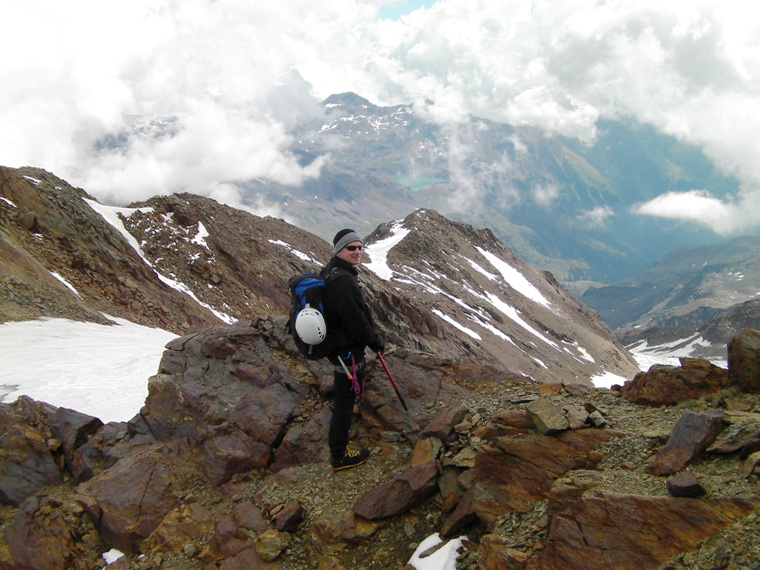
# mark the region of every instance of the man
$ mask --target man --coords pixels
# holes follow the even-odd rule
[[[370,454],[368,449],[353,449],[348,444],[351,424],[356,394],[363,390],[365,374],[365,346],[378,353],[384,349],[384,342],[373,321],[369,307],[365,301],[359,284],[357,266],[361,263],[363,243],[359,235],[353,229],[343,229],[336,234],[333,241],[333,256],[323,270],[324,276],[336,271],[323,293],[323,304],[327,326],[332,331],[339,331],[339,346],[329,357],[330,362],[335,365],[333,410],[328,438],[331,455],[331,466],[333,471],[354,467],[365,462]],[[347,369],[353,378],[349,380]]]

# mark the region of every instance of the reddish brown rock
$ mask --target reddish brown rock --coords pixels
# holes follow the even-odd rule
[[[400,475],[368,492],[358,498],[353,507],[353,513],[368,520],[376,520],[404,513],[413,507],[422,503],[432,495],[436,488],[436,481],[439,469],[434,461],[426,464],[411,468]]]
[[[301,504],[297,502],[291,502],[279,511],[274,518],[275,527],[277,531],[293,532],[298,529],[298,525],[302,522],[304,515],[304,510]]]
[[[722,423],[724,412],[716,410],[706,414],[687,411],[679,418],[667,443],[657,454],[649,467],[649,471],[658,475],[668,475],[678,472],[699,458],[709,445],[713,443],[723,427]]]
[[[478,553],[479,567],[491,570],[525,570],[534,566],[530,562],[527,554],[514,549],[508,546],[508,540],[498,535],[485,535],[480,539]]]
[[[25,499],[47,485],[62,482],[62,475],[51,454],[42,435],[37,431],[27,426],[19,425],[14,425],[0,435],[0,503],[17,506]]]
[[[534,427],[534,425],[528,414],[527,409],[523,407],[521,408],[516,408],[501,410],[495,413],[492,417],[492,421],[497,424],[520,429],[530,429]]]
[[[93,498],[101,512],[98,529],[106,544],[126,553],[136,553],[142,541],[153,532],[169,511],[177,507],[179,501],[172,491],[173,484],[170,469],[172,462],[166,458],[184,451],[162,444],[157,444],[119,461],[116,465],[77,487],[77,493]]]
[[[570,499],[564,493],[560,501],[552,503],[555,497],[550,498],[551,519],[544,550],[537,556],[536,567],[542,570],[559,569],[568,570],[596,568],[627,570],[633,568],[656,568],[676,554],[693,549],[698,543],[758,508],[758,500],[730,499],[693,499],[610,494],[596,491]]]
[[[610,439],[622,436],[621,432],[610,430],[587,429],[564,432],[556,437],[542,435],[535,433],[503,437],[494,441],[495,450],[488,453],[478,453],[473,471],[474,487],[474,507],[479,519],[491,527],[499,516],[508,511],[528,512],[532,502],[545,499],[558,477],[571,470],[590,466],[593,449]]]
[[[630,382],[626,382],[621,390],[621,395],[631,402],[639,404],[656,406],[665,405],[674,405],[678,403],[699,398],[704,395],[713,393],[727,386],[729,382],[728,371],[713,364],[706,360],[691,358],[680,358],[681,366],[654,365],[646,372],[639,372]]]
[[[738,385],[743,392],[760,393],[760,331],[745,328],[732,338],[728,345],[728,375],[730,383]]]
[[[419,434],[419,439],[424,439],[430,437],[436,437],[445,443],[454,430],[454,426],[462,421],[468,410],[461,403],[455,403],[448,407],[444,412],[440,414],[427,426]]]
[[[244,501],[235,505],[226,517],[217,522],[214,528],[214,533],[209,544],[209,550],[219,558],[225,559],[235,557],[247,548],[254,548],[251,539],[251,534],[262,532],[270,528],[269,524],[264,518],[260,509],[249,501]]]
[[[666,487],[671,496],[678,497],[689,497],[694,498],[702,496],[706,493],[705,489],[699,482],[696,476],[692,473],[687,471],[679,474],[669,479],[666,483]]]
[[[475,510],[474,499],[474,489],[471,488],[463,497],[449,517],[446,519],[441,528],[441,532],[442,536],[450,536],[457,532],[469,524],[477,519],[477,514]]]
[[[79,460],[77,456],[77,450],[83,445],[103,426],[103,422],[98,418],[73,410],[65,408],[58,408],[51,421],[50,429],[51,435],[62,443],[62,447],[67,468],[75,474],[77,483],[83,480],[87,477],[82,477],[81,472],[78,468]]]
[[[74,570],[83,570],[100,567],[102,561],[98,554],[99,536],[84,507],[76,501],[63,501],[47,496],[35,496],[25,501],[11,523],[5,535],[12,562],[5,564],[0,558],[0,567],[18,569],[41,569],[70,568]]]
[[[312,524],[311,531],[312,542],[324,553],[332,553],[341,550],[348,544],[357,543],[373,536],[382,525],[382,522],[372,521],[356,516],[351,511],[340,514],[335,514],[315,520]]]

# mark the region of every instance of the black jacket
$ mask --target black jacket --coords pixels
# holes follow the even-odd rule
[[[323,274],[326,278],[333,269],[337,268],[336,274],[331,278],[323,293],[323,304],[326,323],[331,332],[336,331],[341,335],[338,347],[329,359],[335,361],[334,357],[350,350],[359,356],[363,356],[364,348],[368,346],[373,350],[382,350],[383,340],[374,323],[370,309],[365,300],[358,281],[358,272],[354,265],[334,255],[323,270]]]

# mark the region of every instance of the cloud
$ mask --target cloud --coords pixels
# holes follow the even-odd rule
[[[607,206],[600,206],[587,211],[576,217],[576,222],[585,229],[604,227],[606,220],[610,217],[615,215],[613,209]]]
[[[727,235],[737,235],[745,232],[756,225],[756,213],[750,209],[758,202],[758,196],[753,196],[743,202],[722,201],[704,190],[693,190],[688,192],[669,192],[638,206],[634,209],[635,213],[669,219],[691,221],[709,228],[718,234]]]
[[[532,191],[533,199],[538,203],[545,206],[551,205],[560,193],[560,187],[554,184],[546,184],[548,185],[535,186]]]
[[[715,0],[636,1],[612,0],[444,0],[406,4],[395,20],[381,17],[383,7],[395,8],[392,0],[347,0],[252,3],[239,0],[117,0],[107,3],[89,0],[67,2],[10,0],[4,6],[4,32],[0,37],[0,50],[13,56],[0,59],[0,164],[15,166],[30,164],[46,168],[106,200],[123,202],[155,193],[190,191],[211,195],[214,189],[256,177],[294,184],[319,173],[320,163],[304,169],[288,154],[291,127],[320,113],[317,102],[333,93],[353,91],[381,105],[413,102],[439,124],[451,124],[470,114],[504,122],[533,125],[585,141],[593,140],[598,117],[632,117],[701,147],[722,171],[740,177],[742,190],[738,198],[746,225],[757,225],[757,188],[760,184],[760,104],[760,33],[743,5]],[[173,136],[154,136],[134,130],[136,121],[172,120]],[[121,136],[119,149],[98,146],[105,139]]]

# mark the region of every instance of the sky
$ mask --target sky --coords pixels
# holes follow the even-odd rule
[[[718,200],[707,187],[667,193],[638,208],[639,213],[693,221],[722,234],[746,232],[760,226],[760,20],[750,2],[734,0],[435,0],[290,0],[286,2],[246,2],[242,0],[34,0],[7,0],[3,6],[0,71],[0,166],[42,166],[108,204],[123,205],[155,195],[183,191],[205,195],[232,206],[240,206],[240,183],[257,177],[295,185],[318,175],[329,156],[302,168],[288,151],[290,129],[301,120],[319,115],[317,103],[333,93],[353,91],[379,105],[414,103],[434,121],[454,125],[469,113],[501,122],[534,125],[591,143],[598,118],[633,118],[700,147],[722,172],[739,178],[738,194]],[[134,133],[120,152],[109,151],[104,143],[128,132]],[[282,216],[276,205],[261,203],[256,213]]]

